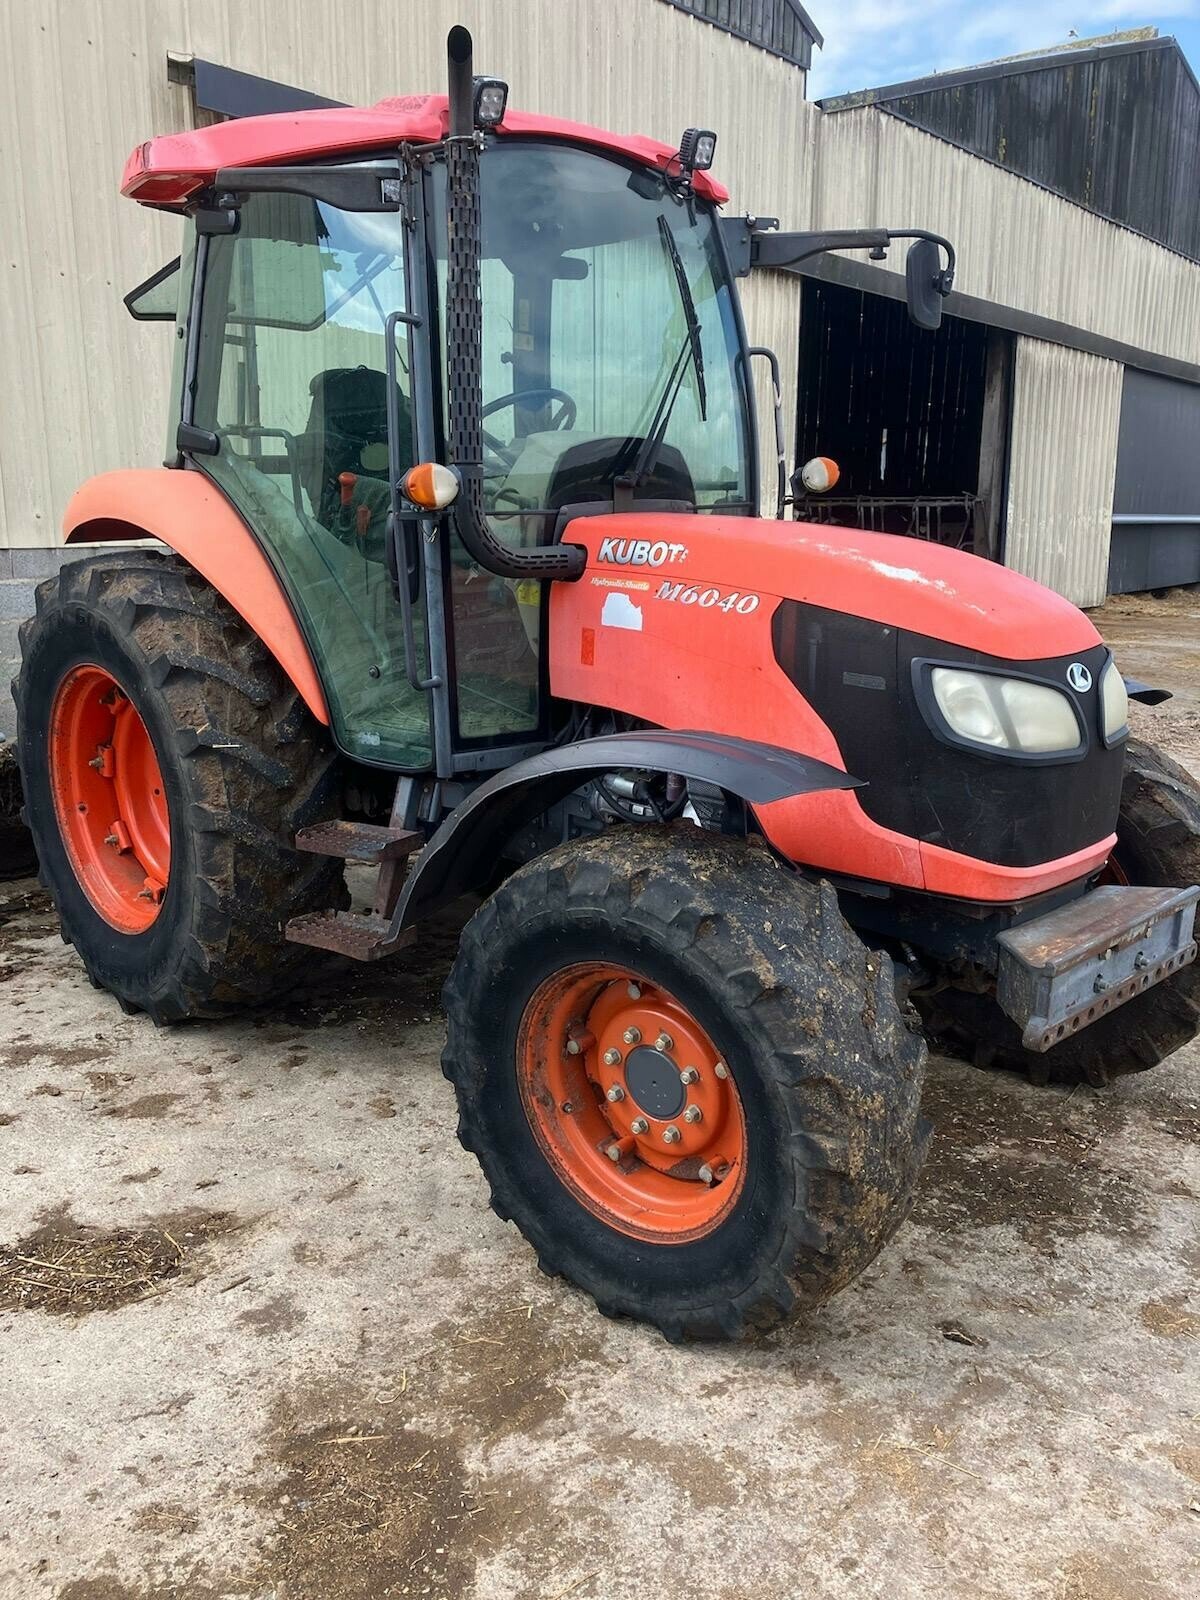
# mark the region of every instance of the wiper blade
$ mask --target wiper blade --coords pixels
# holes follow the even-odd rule
[[[701,420],[707,420],[707,397],[700,324],[693,297],[679,250],[670,226],[665,216],[660,213],[658,220],[659,230],[673,268],[684,313],[692,360],[696,375],[699,406]]]

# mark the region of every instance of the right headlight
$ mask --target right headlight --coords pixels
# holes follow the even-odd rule
[[[1101,676],[1100,691],[1102,730],[1106,744],[1112,745],[1127,731],[1129,698],[1123,678],[1111,656]]]
[[[1068,754],[1080,749],[1083,739],[1078,717],[1067,695],[1049,686],[1021,679],[934,665],[930,673],[930,685],[937,708],[949,731],[966,742],[1020,754],[1035,755]]]

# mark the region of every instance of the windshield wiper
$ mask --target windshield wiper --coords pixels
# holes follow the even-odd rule
[[[707,397],[700,324],[694,301],[681,256],[671,228],[665,216],[660,213],[658,221],[661,236],[673,268],[684,312],[686,329],[696,377],[700,419],[707,420]]]
[[[629,472],[619,474],[614,481],[623,490],[622,499],[630,498],[634,490],[653,472],[687,368],[689,356],[696,375],[697,396],[700,418],[707,421],[707,395],[699,319],[680,253],[666,217],[660,214],[658,224],[663,243],[672,265],[684,313],[686,337],[678,356],[672,365],[654,413],[651,427]]]

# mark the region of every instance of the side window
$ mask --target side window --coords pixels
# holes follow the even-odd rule
[[[131,316],[137,320],[152,321],[176,321],[180,280],[181,258],[176,257],[124,296],[124,303]]]
[[[397,602],[388,564],[387,318],[406,307],[402,225],[397,214],[349,212],[301,195],[265,193],[246,197],[237,234],[211,238],[202,311],[195,423],[217,434],[220,453],[200,460],[249,520],[291,591],[318,663],[340,742],[351,754],[404,767],[421,767],[429,758],[429,701],[408,686]],[[399,343],[397,366],[401,461],[412,463],[410,389],[406,345]]]

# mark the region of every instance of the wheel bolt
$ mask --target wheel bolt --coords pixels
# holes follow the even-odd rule
[[[632,1133],[639,1135],[645,1135],[649,1130],[649,1121],[644,1117],[638,1116],[631,1123]]]
[[[640,1042],[642,1036],[639,1029],[636,1026],[627,1028],[624,1032],[623,1037],[624,1042],[628,1045],[635,1045]]]
[[[106,836],[103,842],[109,846],[118,846],[119,842],[118,836],[114,833]]]
[[[614,1103],[622,1101],[625,1097],[625,1090],[619,1085],[614,1085],[607,1090],[607,1100]]]
[[[674,1124],[670,1124],[663,1131],[663,1141],[670,1144],[678,1143],[682,1137],[680,1131]]]
[[[685,1123],[693,1124],[700,1122],[703,1114],[701,1108],[695,1105],[690,1105],[685,1109],[684,1116]]]
[[[701,1181],[710,1185],[713,1183],[715,1175],[712,1166],[706,1163],[700,1167],[698,1175]]]
[[[680,1072],[680,1081],[685,1086],[695,1083],[699,1080],[699,1074],[697,1069],[693,1066],[689,1066]]]
[[[630,982],[627,986],[627,994],[630,999],[635,1001],[641,998],[642,992],[640,985],[635,982]]]
[[[580,1055],[593,1046],[595,1042],[594,1036],[584,1028],[568,1036],[565,1048],[568,1054],[574,1056]]]
[[[603,1059],[606,1065],[611,1066],[619,1065],[622,1059],[621,1052],[615,1048],[610,1048],[605,1051]]]
[[[661,1033],[655,1041],[654,1048],[658,1051],[664,1053],[668,1051],[672,1048],[673,1042],[672,1037],[665,1033]]]
[[[715,1065],[714,1070],[716,1077],[722,1080],[726,1080],[729,1075],[728,1068],[724,1062],[718,1061]]]
[[[615,1163],[620,1162],[623,1158],[632,1153],[634,1149],[634,1140],[628,1136],[618,1140],[612,1141],[606,1148],[606,1155]]]

